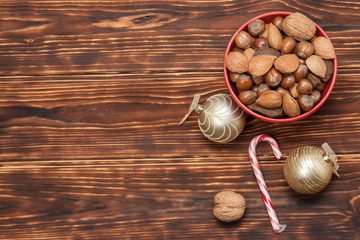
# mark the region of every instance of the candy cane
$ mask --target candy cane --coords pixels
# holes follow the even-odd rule
[[[261,134],[254,138],[251,142],[249,146],[249,155],[252,167],[262,194],[264,201],[270,220],[274,233],[281,233],[286,229],[287,225],[285,224],[281,224],[280,225],[273,206],[262,174],[256,156],[256,145],[262,141],[268,142],[271,146],[274,154],[278,161],[282,156],[277,143],[270,135]]]

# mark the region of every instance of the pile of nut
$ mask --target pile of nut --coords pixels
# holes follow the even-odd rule
[[[225,64],[228,70],[229,79],[236,84],[239,94],[239,100],[250,109],[263,115],[272,118],[285,116],[294,117],[311,110],[321,98],[321,92],[325,87],[333,72],[333,60],[335,56],[335,51],[330,41],[326,37],[316,35],[316,26],[309,18],[298,12],[284,17],[276,15],[270,23],[266,23],[261,19],[256,19],[247,25],[247,31],[240,31],[235,38],[235,45],[225,58]]]

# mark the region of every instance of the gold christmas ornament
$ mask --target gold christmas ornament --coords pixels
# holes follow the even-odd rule
[[[323,149],[312,146],[303,146],[298,148],[291,152],[286,160],[284,167],[284,174],[286,180],[292,189],[301,194],[314,194],[323,190],[329,183],[333,173],[339,177],[337,170],[338,169],[337,158],[335,154],[327,143],[323,143]]]
[[[229,94],[217,94],[207,99],[202,105],[198,104],[200,98],[200,94],[196,94],[190,107],[188,112],[179,124],[180,125],[187,119],[194,110],[199,114],[198,123],[200,129],[204,136],[211,140],[215,142],[222,143],[226,143],[231,141],[237,137],[241,133],[245,126],[246,120],[246,115],[244,111],[239,107]]]

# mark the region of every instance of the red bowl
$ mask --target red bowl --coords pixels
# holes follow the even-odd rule
[[[233,47],[235,46],[234,40],[237,34],[242,30],[247,31],[248,24],[256,19],[261,19],[268,23],[272,21],[275,16],[281,16],[285,17],[293,13],[290,12],[269,12],[255,17],[244,24],[235,32],[227,46],[226,51],[224,57],[224,62],[223,67],[225,80],[228,88],[233,98],[236,102],[245,112],[254,117],[266,122],[277,123],[285,123],[303,119],[309,116],[318,110],[325,102],[329,96],[334,86],[337,74],[337,56],[333,60],[334,70],[331,79],[327,83],[325,89],[321,93],[321,98],[319,102],[313,107],[313,109],[298,116],[292,118],[288,117],[278,118],[270,118],[255,112],[251,110],[239,100],[238,96],[238,92],[235,83],[231,82],[229,78],[228,71],[225,65],[225,58]],[[317,30],[316,35],[323,36],[331,41],[323,29],[315,23]]]

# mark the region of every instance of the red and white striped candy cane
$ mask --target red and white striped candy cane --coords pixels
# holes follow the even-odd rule
[[[249,155],[252,167],[262,194],[264,201],[272,226],[274,232],[279,233],[283,232],[287,226],[286,224],[281,224],[280,225],[273,206],[262,174],[256,156],[256,148],[257,144],[263,141],[267,142],[271,145],[274,155],[278,161],[282,156],[277,143],[271,136],[265,134],[261,134],[254,138],[251,142],[249,146]]]

